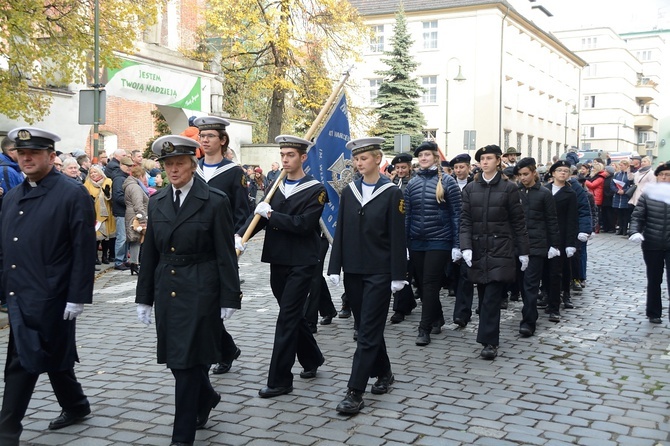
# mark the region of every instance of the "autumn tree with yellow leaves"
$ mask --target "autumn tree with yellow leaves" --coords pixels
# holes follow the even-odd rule
[[[201,56],[216,58],[224,77],[225,108],[232,114],[256,121],[260,124],[255,129],[255,140],[273,142],[275,137],[282,133],[306,132],[330,93],[334,83],[326,67],[341,67],[356,54],[365,30],[356,10],[345,0],[210,0],[206,12],[207,29],[203,32],[206,39],[200,46]]]
[[[48,114],[52,100],[52,93],[74,82],[83,82],[86,78],[86,69],[92,65],[94,44],[94,0],[4,0],[0,5],[0,113],[12,119],[22,119],[28,122],[40,120]],[[115,66],[116,61],[113,51],[133,52],[135,42],[144,30],[155,23],[161,0],[99,0],[100,50],[100,66]]]

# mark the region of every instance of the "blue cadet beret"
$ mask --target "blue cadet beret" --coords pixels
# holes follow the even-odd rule
[[[503,169],[503,174],[509,178],[510,178],[516,175],[515,169],[514,166],[510,166]]]
[[[181,155],[195,156],[196,150],[201,145],[196,141],[187,137],[176,135],[165,135],[156,139],[152,145],[152,150],[154,154],[158,155],[158,160]]]
[[[354,156],[367,151],[377,150],[381,150],[384,142],[384,138],[378,137],[367,137],[351,140],[346,144],[346,148],[351,151],[352,156]]]
[[[312,146],[312,142],[308,140],[298,137],[290,135],[280,135],[275,138],[275,143],[279,144],[280,148],[293,148],[302,151],[306,152],[308,148]]]
[[[10,140],[14,141],[16,150],[24,148],[29,149],[50,149],[55,150],[55,142],[60,141],[61,140],[59,136],[51,132],[33,127],[20,127],[11,130],[7,135]]]
[[[559,160],[556,162],[550,167],[549,172],[551,175],[557,168],[561,167],[565,167],[570,168],[572,164],[568,161],[564,160]]]
[[[471,160],[471,158],[469,154],[459,154],[450,161],[451,168],[455,166],[455,164],[462,163],[470,164]]]
[[[394,157],[391,163],[393,165],[395,165],[399,163],[407,163],[411,164],[413,158],[411,154],[409,153],[400,153]]]
[[[523,158],[517,162],[516,166],[514,166],[514,175],[518,175],[519,170],[523,168],[527,167],[531,165],[536,165],[536,161],[534,158],[530,157],[526,157],[524,158]]]
[[[206,116],[194,119],[193,123],[196,128],[197,126],[199,130],[225,130],[227,126],[231,123],[225,119],[219,117],[213,116]]]
[[[450,163],[448,161],[444,160],[440,162],[441,166],[444,167],[450,167]]]
[[[502,156],[502,152],[499,146],[495,145],[487,145],[487,146],[480,148],[475,154],[475,158],[477,162],[479,162],[482,154],[493,154],[498,156],[498,157]]]
[[[417,157],[420,152],[427,150],[434,151],[438,151],[438,147],[436,143],[433,141],[423,141],[414,151],[414,156]]]

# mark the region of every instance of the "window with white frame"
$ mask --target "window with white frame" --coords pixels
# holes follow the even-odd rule
[[[594,64],[596,63],[585,66],[583,69],[583,76],[586,77],[593,77],[597,76],[597,64]]]
[[[593,49],[597,47],[597,37],[587,37],[581,39],[581,45],[582,49]]]
[[[595,136],[595,126],[582,126],[582,138],[594,138]]]
[[[516,146],[517,148],[521,148],[522,147],[523,137],[523,133],[517,133],[517,139]]]
[[[421,78],[422,85],[425,90],[422,96],[422,104],[433,104],[437,102],[437,76],[425,76]]]
[[[436,49],[438,40],[437,21],[429,21],[427,22],[422,22],[423,30],[423,49]]]
[[[583,97],[583,108],[587,109],[588,108],[595,108],[595,102],[596,96],[594,95],[586,95],[584,96]]]
[[[378,78],[376,79],[369,79],[369,103],[372,104],[377,104],[376,100],[378,96],[378,94],[379,88],[382,82],[382,78]]]
[[[380,53],[384,51],[384,25],[376,25],[371,27],[371,32],[370,43],[369,48],[371,52],[376,53]]]
[[[543,161],[543,144],[544,140],[542,138],[538,138],[538,158],[537,162],[540,163],[544,162]]]
[[[527,139],[528,144],[527,148],[529,156],[532,156],[533,145],[533,141],[534,137],[528,134]]]
[[[422,131],[424,138],[424,139],[434,141],[436,138],[437,133],[437,129],[423,129]]]
[[[650,50],[641,50],[643,51],[638,51],[636,52],[636,56],[638,60],[643,62],[652,60],[652,51]]]
[[[503,147],[509,147],[510,145],[510,141],[511,131],[505,129],[504,134]]]
[[[641,103],[639,104],[640,110],[640,114],[650,114],[650,104],[648,103]]]

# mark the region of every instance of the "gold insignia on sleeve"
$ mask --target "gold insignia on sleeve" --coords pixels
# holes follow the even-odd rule
[[[243,187],[246,187],[247,185],[246,176],[244,175],[241,176],[241,180],[240,182]]]
[[[401,214],[405,214],[405,204],[404,199],[400,199],[398,208]]]
[[[321,191],[318,197],[318,200],[319,204],[324,205],[326,202],[327,195],[326,191]]]

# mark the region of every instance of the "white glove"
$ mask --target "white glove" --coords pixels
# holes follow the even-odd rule
[[[329,279],[334,286],[338,286],[340,282],[340,275],[338,274],[332,274],[328,276],[329,278]]]
[[[236,233],[234,237],[235,249],[239,251],[242,253],[245,251],[246,247],[246,242],[244,245],[242,242],[242,237],[241,237],[237,234]]]
[[[67,302],[63,316],[63,320],[72,320],[79,316],[83,312],[84,308],[84,304],[78,303],[73,303]]]
[[[581,232],[580,232],[577,237],[580,242],[586,242],[588,239],[589,238],[589,234]]]
[[[405,286],[409,284],[407,281],[403,280],[395,280],[391,282],[391,290],[392,292],[396,292],[402,290]]]
[[[529,256],[527,255],[522,255],[518,257],[518,258],[521,264],[520,270],[524,272],[527,268],[529,263]]]
[[[257,206],[254,212],[254,213],[259,215],[264,218],[268,219],[268,213],[272,212],[272,207],[268,204],[270,203],[262,202],[257,205]]]
[[[406,249],[406,255],[408,262],[410,259],[410,254],[408,249]]]
[[[566,254],[568,258],[572,257],[576,252],[576,248],[574,247],[566,247],[565,250]]]
[[[548,259],[551,259],[555,257],[560,256],[560,250],[556,249],[558,248],[550,247],[549,251],[548,252]]]
[[[452,256],[452,261],[455,262],[456,262],[462,258],[463,258],[463,256],[461,250],[458,248],[452,248],[451,254]]]
[[[594,232],[593,232],[589,235],[588,240],[590,240],[596,237],[596,233]]]
[[[233,314],[235,313],[236,309],[232,308],[221,308],[221,319],[225,321],[226,320],[232,318]]]
[[[472,265],[472,254],[473,256],[472,250],[468,249],[462,251],[462,257],[468,267],[471,267]]]
[[[137,308],[138,320],[146,325],[150,325],[151,323],[151,318],[152,306],[144,304],[138,304]]]
[[[632,235],[631,235],[629,239],[629,241],[640,244],[644,239],[643,235],[640,233],[636,233]]]

